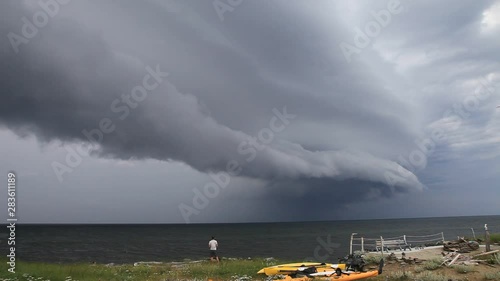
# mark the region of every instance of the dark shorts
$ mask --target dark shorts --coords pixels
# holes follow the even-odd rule
[[[217,257],[217,254],[215,250],[210,250],[210,257]]]

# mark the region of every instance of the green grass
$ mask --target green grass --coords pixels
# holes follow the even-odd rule
[[[457,273],[464,274],[465,274],[476,271],[471,267],[473,266],[461,265],[457,265],[453,266],[453,268]]]
[[[77,264],[66,264],[62,265],[56,264],[34,263],[27,263],[17,261],[15,273],[11,273],[7,271],[7,266],[3,266],[4,268],[0,273],[0,278],[9,278],[12,280],[41,280],[62,281],[71,278],[71,280],[108,280],[112,281],[117,280],[145,280],[148,276],[155,275],[165,275],[168,269],[140,267],[134,267],[131,265],[127,265],[108,267],[101,265]]]
[[[267,262],[262,259],[246,260],[230,260],[219,263],[213,263],[209,261],[199,263],[187,264],[181,267],[175,267],[171,264],[167,264],[148,266],[118,265],[114,266],[83,264],[56,264],[29,262],[16,261],[16,266],[15,273],[7,272],[8,266],[5,259],[0,259],[0,280],[33,281],[77,281],[98,281],[149,280],[153,281],[168,280],[205,280],[209,279],[218,280],[233,280],[245,276],[255,279],[263,279],[266,277],[257,275],[257,271],[264,267],[269,266]]]
[[[366,255],[364,258],[366,264],[370,265],[377,264],[377,265],[381,262],[379,261],[383,258],[379,255]]]
[[[492,233],[494,234],[490,234],[490,239],[491,243],[500,243],[500,233]]]
[[[416,273],[420,273],[426,271],[426,269],[422,266],[418,266],[414,267],[414,272]]]
[[[500,280],[500,272],[496,272],[494,273],[486,273],[483,275],[483,279],[486,280]]]
[[[487,261],[489,264],[496,265],[500,265],[500,255],[498,254],[494,254],[489,257],[488,257]]]
[[[416,276],[416,280],[423,281],[448,281],[448,279],[446,276],[438,274],[433,272],[430,272],[426,271],[428,272],[423,272],[419,274]]]
[[[431,259],[426,261],[425,261],[422,266],[427,270],[435,270],[441,267],[441,265],[443,261],[440,259]]]
[[[414,280],[413,275],[411,272],[403,271],[397,271],[390,273],[387,277],[387,279],[393,281],[397,281]]]
[[[485,261],[489,264],[494,265],[500,265],[500,254],[496,253],[497,254],[492,254],[490,255],[477,257],[476,259]]]

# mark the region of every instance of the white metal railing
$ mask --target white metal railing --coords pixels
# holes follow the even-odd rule
[[[356,233],[351,235],[350,248],[350,254],[353,254],[353,246],[360,247],[361,252],[366,252],[366,249],[374,249],[383,253],[384,249],[387,249],[389,245],[392,247],[396,246],[403,250],[407,248],[411,249],[411,247],[425,246],[429,244],[436,244],[439,242],[443,242],[445,241],[443,232],[440,233],[427,235],[413,236],[415,235],[404,235],[393,237],[388,238],[380,236],[379,238],[375,238],[355,237]]]

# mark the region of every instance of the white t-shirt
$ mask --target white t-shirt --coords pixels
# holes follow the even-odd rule
[[[211,250],[215,250],[213,251],[217,250],[218,244],[218,243],[215,239],[211,239],[213,240],[210,240],[208,244],[210,249]]]

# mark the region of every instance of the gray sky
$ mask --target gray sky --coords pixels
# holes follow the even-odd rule
[[[280,221],[500,214],[500,109],[495,108],[500,102],[500,1],[313,1],[139,1],[48,1],[46,7],[35,1],[0,1],[0,82],[2,97],[0,104],[1,178],[6,181],[8,171],[16,172],[18,180],[17,193],[19,221],[29,223],[148,223]],[[2,192],[0,201],[6,202],[7,193]]]

